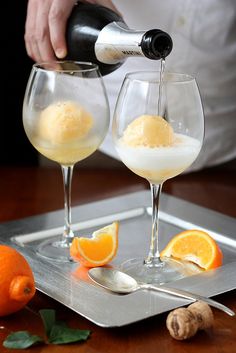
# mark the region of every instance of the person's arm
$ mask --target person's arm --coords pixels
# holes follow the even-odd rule
[[[25,42],[27,53],[34,61],[38,62],[55,60],[57,58],[62,59],[66,56],[67,52],[65,37],[66,25],[67,21],[76,2],[75,0],[29,0],[28,3],[27,14],[25,26]],[[118,12],[111,0],[87,0],[86,2],[102,5]]]

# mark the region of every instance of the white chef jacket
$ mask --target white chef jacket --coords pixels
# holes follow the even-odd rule
[[[187,73],[196,77],[203,103],[205,118],[205,135],[203,147],[197,160],[190,169],[194,170],[223,163],[236,158],[236,0],[112,0],[122,14],[129,28],[144,30],[159,28],[169,33],[173,40],[173,50],[166,59],[166,69],[169,71]],[[128,58],[124,64],[116,71],[104,77],[111,109],[111,121],[113,115],[114,107],[122,81],[127,72],[141,70],[159,70],[160,62],[143,58]],[[115,158],[120,159],[113,145],[110,127],[110,131],[99,150]]]

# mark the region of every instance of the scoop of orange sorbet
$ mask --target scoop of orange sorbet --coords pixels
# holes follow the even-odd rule
[[[174,143],[174,133],[173,129],[169,123],[165,119],[160,116],[152,115],[142,115],[134,120],[129,124],[124,132],[122,140],[126,144],[132,147],[137,147],[141,146],[150,147],[169,146]]]
[[[63,101],[61,102],[57,102],[48,106],[47,108],[43,110],[40,116],[38,130],[41,137],[51,142],[51,143],[60,144],[70,143],[86,136],[91,128],[93,124],[93,119],[91,115],[81,106],[74,102],[70,101]]]

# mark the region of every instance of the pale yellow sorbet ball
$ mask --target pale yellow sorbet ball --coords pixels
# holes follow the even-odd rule
[[[93,124],[93,119],[90,113],[89,113],[82,107],[76,103],[71,101],[62,101],[50,105],[42,111],[39,120],[38,132],[41,138],[45,139],[54,144],[62,144],[71,143],[79,139],[83,138],[87,135]]]
[[[123,142],[132,147],[143,146],[148,147],[169,146],[173,144],[174,140],[174,134],[173,129],[169,123],[165,119],[160,116],[150,115],[142,115],[134,120],[129,124],[124,132],[123,137]]]

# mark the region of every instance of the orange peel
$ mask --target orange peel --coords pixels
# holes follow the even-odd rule
[[[81,265],[88,267],[94,267],[101,266],[105,265],[111,261],[116,255],[118,247],[118,238],[119,222],[113,222],[113,223],[98,230],[93,233],[91,238],[81,237],[75,237],[72,242],[70,249],[70,254],[73,260],[79,261]]]
[[[166,257],[171,257],[182,260],[192,262],[196,264],[200,267],[206,270],[213,269],[218,267],[222,265],[223,259],[223,255],[221,250],[219,246],[213,238],[206,232],[201,230],[194,229],[192,230],[187,230],[175,235],[160,254],[161,258]]]

